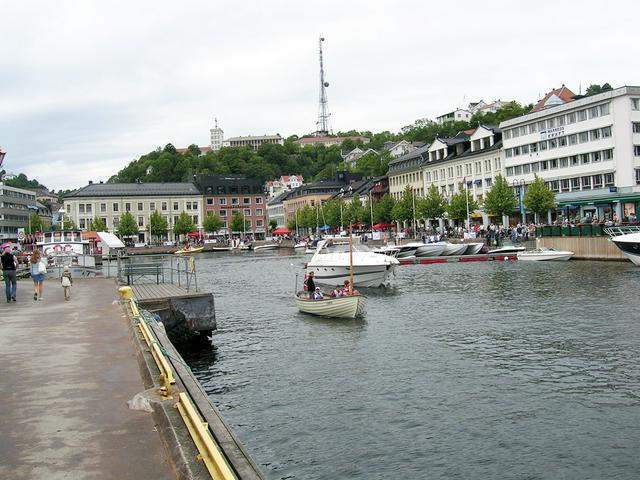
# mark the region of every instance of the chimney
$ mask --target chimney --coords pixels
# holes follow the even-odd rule
[[[94,181],[90,180],[88,181],[89,185],[92,185],[94,183],[92,182]]]

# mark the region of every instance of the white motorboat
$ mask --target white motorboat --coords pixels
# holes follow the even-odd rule
[[[517,253],[518,260],[531,261],[568,261],[574,254],[574,252],[556,250],[552,248],[543,248],[539,249],[535,249],[527,251],[522,251]]]
[[[293,248],[296,249],[307,249],[307,242],[297,242],[299,243],[295,244]]]
[[[450,256],[463,255],[467,248],[467,244],[459,244],[445,243],[445,248],[441,256]]]
[[[505,246],[490,250],[489,250],[488,254],[512,254],[525,251],[527,249],[524,247],[509,245],[505,245]]]
[[[418,247],[415,253],[415,257],[433,257],[442,255],[446,248],[446,244],[442,243],[428,243],[422,245]]]
[[[382,254],[396,257],[399,251],[400,251],[400,247],[399,247],[395,245],[387,245],[371,249],[371,251],[378,254]]]
[[[254,252],[255,251],[264,250],[269,250],[278,248],[278,245],[276,244],[267,244],[263,245],[257,245],[253,247]]]
[[[475,243],[466,243],[467,247],[466,252],[465,250],[464,255],[473,255],[478,254],[485,244],[477,242]]]
[[[307,265],[307,272],[314,271],[316,283],[328,284],[334,286],[350,279],[350,254],[348,245],[334,245],[329,241],[320,241],[316,252]],[[378,287],[386,283],[395,266],[400,263],[395,257],[377,254],[362,245],[353,246],[352,256],[353,264],[353,285],[357,287]]]
[[[305,250],[305,254],[315,254],[316,252],[316,248],[306,248]]]
[[[616,227],[606,228],[605,232],[610,235],[610,240],[620,249],[623,254],[632,261],[635,266],[640,266],[640,231],[639,227],[628,226],[630,227]]]
[[[295,302],[300,312],[324,317],[335,318],[354,318],[363,314],[366,303],[366,297],[360,294],[338,297],[332,297],[328,296],[322,299],[317,300],[309,298],[309,292],[302,291],[295,294]]]

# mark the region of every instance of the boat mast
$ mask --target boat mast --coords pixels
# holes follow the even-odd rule
[[[354,289],[353,280],[353,259],[352,230],[352,226],[350,222],[349,229],[349,264],[350,286],[350,292],[347,293],[351,294],[352,293]]]

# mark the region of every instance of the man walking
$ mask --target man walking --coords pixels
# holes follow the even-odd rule
[[[5,285],[5,290],[7,302],[16,301],[17,284],[16,271],[17,261],[16,257],[12,254],[11,250],[8,246],[0,257]]]

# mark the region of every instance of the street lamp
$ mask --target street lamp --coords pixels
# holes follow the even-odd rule
[[[519,203],[519,209],[523,224],[526,223],[526,214],[523,201],[524,193],[524,188],[526,183],[524,179],[515,179],[511,182],[513,187],[517,192]]]
[[[62,206],[58,211],[59,216],[60,214],[61,220],[61,238],[64,239],[64,215],[66,212],[64,208]]]
[[[4,160],[5,154],[6,156],[6,151],[3,150],[1,146],[0,147],[0,168],[1,168]],[[2,181],[5,173],[6,173],[4,169],[3,169],[1,170],[0,171],[0,181]]]

